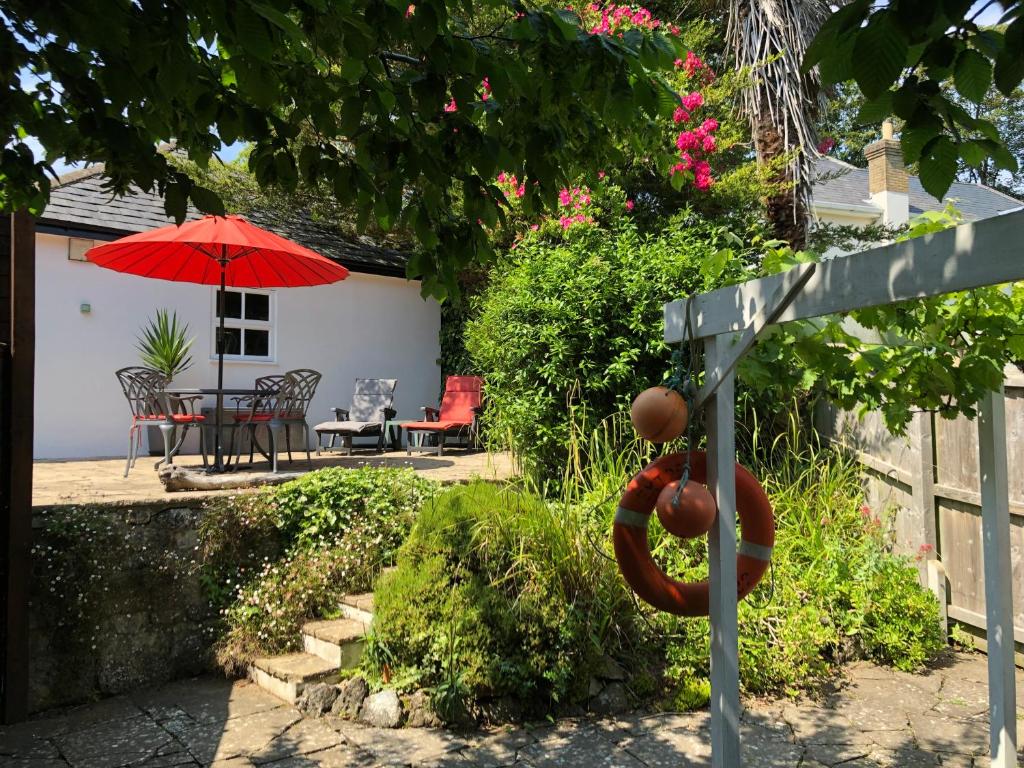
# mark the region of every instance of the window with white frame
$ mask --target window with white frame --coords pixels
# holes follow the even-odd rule
[[[226,289],[224,299],[224,326],[225,360],[238,360],[271,361],[274,357],[274,331],[275,297],[272,291],[249,289]],[[220,318],[219,313],[218,290],[213,290],[212,348],[216,357],[217,347],[216,341]]]

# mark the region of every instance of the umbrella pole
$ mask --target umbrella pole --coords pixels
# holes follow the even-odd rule
[[[225,325],[225,307],[226,273],[227,259],[222,257],[221,263],[220,289],[218,297],[218,303],[219,325],[217,337],[218,357],[217,397],[215,417],[215,446],[214,471],[219,472],[224,471],[222,436],[223,406],[224,341]],[[224,246],[224,256],[226,257],[226,246]]]

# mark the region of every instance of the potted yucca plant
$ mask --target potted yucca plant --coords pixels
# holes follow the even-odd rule
[[[189,338],[187,323],[180,323],[176,314],[164,309],[159,309],[143,328],[137,339],[137,347],[143,365],[163,373],[168,383],[192,365],[192,359],[189,353],[195,338]],[[148,440],[151,455],[159,455],[163,454],[161,434],[158,427],[148,427]]]

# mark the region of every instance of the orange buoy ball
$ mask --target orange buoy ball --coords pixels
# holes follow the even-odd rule
[[[679,485],[677,480],[666,485],[659,494],[655,507],[659,520],[665,529],[674,535],[683,538],[694,538],[706,534],[713,525],[717,511],[716,502],[706,487],[694,481],[687,481],[678,500],[678,504],[674,504],[676,491]]]
[[[641,437],[656,443],[665,443],[679,437],[686,428],[688,421],[688,409],[685,401],[680,393],[662,386],[656,386],[648,389],[638,395],[633,402],[631,409],[631,420],[637,432]]]

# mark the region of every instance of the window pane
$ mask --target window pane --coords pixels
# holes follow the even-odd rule
[[[270,317],[270,296],[265,294],[246,293],[245,298],[245,318],[250,320],[269,321]]]
[[[241,353],[241,338],[242,330],[235,328],[225,328],[223,337],[224,343],[224,354],[233,355],[237,355]]]
[[[224,302],[225,311],[224,316],[227,318],[241,318],[241,312],[242,296],[239,291],[225,291]],[[219,295],[218,298],[218,305],[215,311],[215,316],[219,318]]]
[[[269,331],[261,330],[246,329],[244,333],[245,349],[245,355],[257,357],[265,357],[269,356]]]

